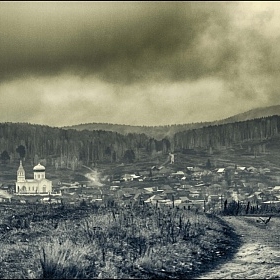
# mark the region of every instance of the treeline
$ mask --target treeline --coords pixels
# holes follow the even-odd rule
[[[166,139],[158,141],[143,134],[138,134],[130,133],[126,135],[122,135],[118,133],[109,131],[89,131],[87,130],[79,131],[72,129],[65,129],[40,125],[34,125],[26,123],[0,123],[0,151],[2,161],[12,160],[22,158],[29,161],[32,164],[36,164],[39,160],[46,164],[47,162],[58,167],[70,167],[74,169],[79,165],[84,164],[88,166],[100,162],[124,162],[122,161],[132,162],[138,159],[143,153],[149,155],[157,151],[162,151],[164,154],[170,152],[170,142]]]
[[[280,116],[270,116],[272,117],[261,118],[245,121],[219,125],[212,125],[196,129],[187,130],[183,132],[179,132],[174,135],[173,139],[163,138],[161,141],[150,137],[143,133],[129,133],[125,135],[116,132],[99,130],[84,130],[80,131],[73,129],[68,129],[23,123],[0,123],[0,154],[2,162],[12,161],[16,159],[23,158],[32,164],[36,164],[39,160],[42,164],[47,163],[53,165],[57,168],[62,167],[68,167],[74,169],[80,165],[85,165],[89,166],[97,163],[116,162],[126,162],[130,163],[137,161],[146,156],[152,156],[159,152],[163,154],[167,154],[171,152],[181,152],[187,149],[203,148],[211,150],[223,147],[228,148],[235,144],[250,141],[261,144],[279,133],[280,129]]]
[[[88,123],[64,127],[64,129],[75,129],[80,131],[83,130],[91,130],[89,131],[98,130],[111,131],[126,135],[129,133],[136,133],[138,134],[143,133],[150,137],[159,140],[169,137],[167,138],[171,139],[176,132],[200,128],[207,125],[213,124],[213,122],[203,122],[199,123],[179,124],[166,125],[156,126],[137,126],[125,125],[105,123]]]
[[[174,146],[175,150],[180,151],[185,149],[204,148],[218,148],[224,147],[229,148],[234,144],[249,141],[258,141],[260,142],[269,139],[274,136],[278,134],[280,130],[280,116],[275,116],[270,117],[262,118],[239,122],[231,123],[220,125],[212,125],[198,129],[195,129],[182,132],[179,132],[174,135]]]

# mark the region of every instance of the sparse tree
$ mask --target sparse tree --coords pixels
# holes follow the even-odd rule
[[[25,147],[26,146],[20,145],[19,145],[16,150],[16,151],[19,155],[21,159],[24,159],[25,157],[26,152]]]
[[[206,163],[206,167],[207,169],[211,169],[211,163],[209,158]]]
[[[2,163],[6,164],[8,160],[9,162],[10,158],[10,157],[7,151],[6,150],[1,153],[1,157]]]
[[[125,154],[124,155],[124,160],[128,162],[129,163],[133,163],[135,159],[135,154],[133,150],[126,150]]]

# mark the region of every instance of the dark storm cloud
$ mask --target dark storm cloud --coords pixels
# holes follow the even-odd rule
[[[70,125],[74,123],[103,122],[145,125],[153,125],[216,120],[257,107],[279,104],[280,70],[280,2],[114,2],[0,2],[0,121],[27,121],[51,125]]]
[[[225,71],[229,62],[236,59],[236,48],[227,42],[226,35],[229,31],[228,14],[229,6],[222,3],[168,2],[61,2],[57,3],[53,2],[1,2],[0,7],[0,30],[1,34],[0,51],[0,74],[2,79],[11,78],[23,75],[54,75],[65,71],[81,75],[96,74],[99,78],[108,82],[119,83],[129,83],[145,80],[167,80],[172,81],[190,79],[196,79]],[[213,50],[218,50],[214,59],[211,51],[208,56],[206,51],[210,46],[199,49],[201,39],[206,33],[209,40],[219,41],[219,46],[213,46]]]

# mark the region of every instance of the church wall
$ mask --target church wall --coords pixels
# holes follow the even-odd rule
[[[52,181],[46,179],[45,176],[45,172],[44,170],[40,171],[34,171],[34,179],[25,179],[25,172],[23,168],[22,163],[20,163],[20,165],[19,169],[17,173],[16,192],[18,194],[42,194],[51,193],[52,191]]]
[[[42,180],[44,181],[24,182],[17,182],[16,185],[16,193],[27,193],[34,194],[47,193],[51,193],[52,191],[52,182],[48,180]]]

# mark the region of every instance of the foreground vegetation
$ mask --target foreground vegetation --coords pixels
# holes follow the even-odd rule
[[[216,217],[208,215],[174,207],[162,208],[155,206],[150,206],[139,203],[122,208],[112,202],[105,206],[82,204],[78,207],[71,206],[29,205],[12,207],[2,206],[2,218],[0,247],[1,245],[0,264],[0,278],[28,278],[55,279],[78,278],[191,278],[212,266],[215,262],[234,251],[236,247],[234,232]]]

